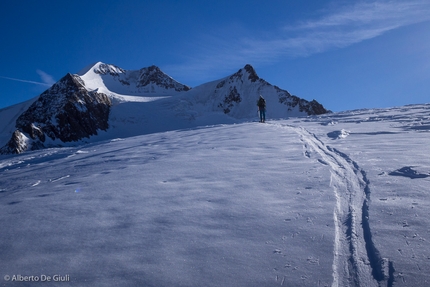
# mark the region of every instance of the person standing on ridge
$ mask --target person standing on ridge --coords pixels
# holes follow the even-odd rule
[[[260,122],[263,123],[265,122],[266,103],[265,99],[264,99],[261,94],[260,97],[258,101],[257,102],[258,109],[260,118]]]

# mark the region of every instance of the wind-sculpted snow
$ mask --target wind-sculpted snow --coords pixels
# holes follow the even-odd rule
[[[414,176],[430,174],[428,130],[404,128],[429,122],[429,104],[381,110],[355,111],[318,116],[269,121],[265,124],[254,122],[204,126],[101,141],[75,147],[53,148],[0,157],[0,215],[2,219],[0,238],[0,278],[3,286],[60,285],[54,282],[13,282],[4,280],[13,276],[69,275],[70,281],[62,282],[61,286],[122,286],[414,286],[429,286],[430,254],[428,209],[430,202],[428,189],[430,177]],[[350,131],[349,137],[334,140],[327,134],[342,130]]]
[[[301,157],[301,145],[295,143],[294,132],[250,123],[239,125],[227,125],[155,134],[82,146],[78,148],[59,148],[33,152],[3,159],[0,163],[0,174],[4,190],[0,193],[1,215],[8,224],[4,225],[0,237],[1,275],[66,274],[70,275],[71,282],[62,282],[63,286],[107,286],[114,282],[124,286],[260,286],[313,284],[319,282],[331,284],[331,258],[324,255],[331,250],[331,215],[322,213],[326,206],[331,206],[331,202],[322,203],[327,194],[328,179],[321,174],[321,187],[309,185],[306,181],[314,176],[305,172],[314,168]],[[313,204],[306,203],[306,198],[311,195],[322,200]],[[306,252],[289,248],[302,245],[313,247]],[[268,142],[263,139],[275,134],[281,142]],[[258,132],[262,137],[256,140],[250,130]],[[21,238],[17,245],[14,241],[15,235]],[[318,209],[322,216],[315,216]],[[322,233],[317,226],[324,226]],[[25,224],[26,228],[16,228]]]

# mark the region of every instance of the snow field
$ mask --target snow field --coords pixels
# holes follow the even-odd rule
[[[325,200],[308,201],[308,197],[332,199],[325,170],[311,165],[303,155],[303,147],[293,131],[252,123],[193,130],[162,133],[84,146],[79,149],[67,148],[35,152],[13,158],[22,158],[21,162],[1,170],[6,188],[1,195],[5,208],[1,210],[5,223],[1,237],[3,263],[1,269],[7,274],[70,274],[70,285],[129,286],[270,286],[290,284],[330,284],[331,276],[332,248],[332,215],[325,210],[333,208],[333,202]]]
[[[70,275],[70,282],[62,282],[60,286],[427,286],[429,282],[430,258],[428,210],[430,206],[429,187],[430,169],[428,132],[430,128],[429,104],[381,110],[362,110],[312,117],[273,121],[263,124],[248,122],[185,129],[187,121],[177,122],[178,130],[96,142],[76,147],[50,149],[0,157],[0,214],[2,221],[0,236],[0,280],[6,275]],[[13,282],[2,280],[1,286],[35,286],[30,282]],[[107,133],[99,136],[98,140],[115,136]],[[145,119],[136,119],[135,126],[144,123]],[[57,286],[52,282],[43,285]]]

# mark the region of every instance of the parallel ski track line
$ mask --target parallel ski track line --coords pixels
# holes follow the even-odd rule
[[[333,269],[333,281],[332,286],[386,286],[391,287],[394,281],[394,272],[393,263],[382,257],[373,242],[369,221],[370,184],[365,172],[347,155],[327,145],[314,134],[304,128],[290,125],[280,125],[292,129],[300,136],[306,150],[303,155],[310,158],[315,151],[322,159],[317,160],[322,164],[326,165],[330,168],[331,176],[331,182],[336,198],[336,206],[334,212],[335,234]]]

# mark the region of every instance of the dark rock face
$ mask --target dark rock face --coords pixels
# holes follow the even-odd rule
[[[234,105],[234,103],[240,103],[242,100],[241,96],[237,90],[236,87],[230,87],[230,93],[224,97],[224,98],[223,102],[218,105],[218,107],[222,108],[225,114],[227,114],[231,111],[230,110]]]
[[[315,100],[311,100],[313,101],[309,102],[309,110],[308,114],[311,115],[318,115],[328,113],[331,111],[325,109],[324,106]]]
[[[17,130],[13,133],[12,137],[6,145],[0,149],[0,154],[17,154],[21,153],[26,150],[28,148],[25,137],[19,130]]]
[[[140,69],[140,74],[138,82],[137,87],[143,87],[151,84],[151,83],[165,88],[166,89],[173,89],[176,91],[187,91],[191,89],[190,87],[181,84],[171,78],[161,71],[158,67],[153,65],[147,68]]]
[[[288,108],[290,110],[295,107],[298,106],[300,112],[305,112],[309,115],[318,115],[328,113],[331,111],[325,109],[320,103],[315,100],[309,101],[300,98],[296,96],[292,95],[288,92],[279,88],[276,86],[274,86],[278,93],[279,101],[281,104],[285,104]]]
[[[249,74],[248,79],[252,81],[250,82],[255,82],[260,79],[253,67],[251,65],[247,64],[244,68],[248,73]]]
[[[40,95],[39,99],[35,102],[22,114],[17,118],[16,125],[17,130],[7,145],[16,151],[12,153],[19,153],[27,148],[34,149],[43,148],[48,138],[65,142],[77,141],[97,134],[97,130],[106,130],[108,127],[108,121],[111,103],[110,99],[104,94],[96,91],[88,92],[84,87],[80,78],[76,75],[68,74],[49,89]],[[27,134],[30,139],[31,146],[22,148],[22,134]]]

